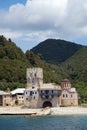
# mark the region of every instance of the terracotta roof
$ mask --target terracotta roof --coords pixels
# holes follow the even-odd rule
[[[71,82],[67,79],[65,79],[61,82]]]

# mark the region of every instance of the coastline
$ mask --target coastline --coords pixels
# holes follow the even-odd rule
[[[38,113],[42,110],[40,109],[32,109],[19,107],[0,107],[0,115],[31,115],[35,113]]]
[[[87,108],[81,107],[60,107],[48,108],[42,109],[44,108],[40,109],[33,109],[18,107],[0,107],[0,115],[23,115],[36,116],[49,115],[47,114],[54,115],[87,115]]]
[[[56,108],[51,108],[51,115],[87,115],[87,108],[81,107],[57,107],[59,108],[54,107]]]

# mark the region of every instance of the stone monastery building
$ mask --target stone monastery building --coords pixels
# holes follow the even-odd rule
[[[61,84],[61,86],[59,86],[54,83],[43,84],[43,69],[41,68],[29,68],[28,67],[26,76],[27,78],[27,83],[26,87],[24,91],[24,104],[26,107],[33,108],[40,108],[49,106],[49,107],[66,106],[77,106],[78,104],[78,95],[75,88],[72,88],[71,85],[70,81],[68,79],[64,79]]]

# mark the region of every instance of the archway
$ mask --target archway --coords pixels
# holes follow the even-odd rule
[[[43,104],[43,108],[48,107],[52,107],[52,103],[49,101],[45,101]]]

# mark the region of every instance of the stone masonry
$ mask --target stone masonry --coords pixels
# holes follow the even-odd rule
[[[77,106],[78,104],[78,95],[75,88],[71,88],[71,84],[69,80],[66,79],[62,81],[61,86],[57,85],[54,83],[43,84],[43,69],[41,68],[28,68],[27,71],[26,76],[27,80],[27,84],[24,92],[24,104],[26,107],[33,108],[40,108],[49,106],[49,107],[66,106]]]

